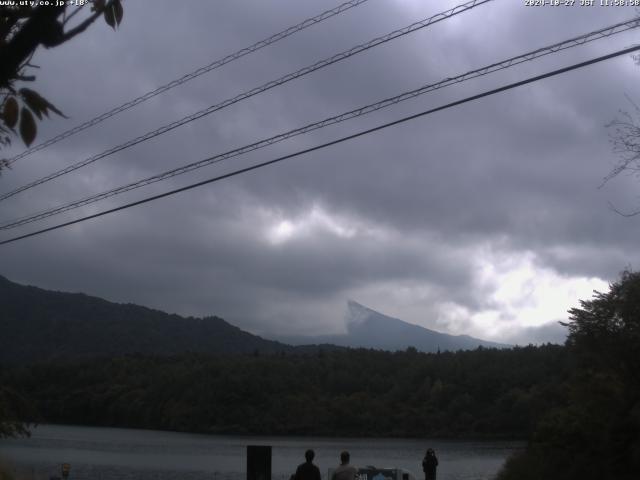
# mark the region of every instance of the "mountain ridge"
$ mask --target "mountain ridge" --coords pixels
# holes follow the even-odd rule
[[[0,304],[2,308],[0,315],[0,363],[25,363],[58,359],[84,358],[130,354],[171,355],[188,352],[217,354],[240,353],[275,353],[293,351],[294,347],[256,336],[237,327],[216,316],[197,317],[185,317],[130,303],[117,303],[82,293],[70,293],[47,290],[32,286],[20,285],[0,276]]]
[[[302,353],[313,353],[319,350],[347,347],[387,350],[404,350],[410,346],[425,352],[468,350],[481,346],[495,348],[509,347],[502,344],[476,339],[467,335],[454,336],[437,332],[384,315],[352,300],[347,303],[347,334],[306,337],[281,336],[266,338],[249,333],[217,316],[185,317],[130,303],[118,303],[82,293],[72,293],[47,290],[38,287],[17,284],[0,275],[0,363],[19,363],[42,362],[51,360],[117,356],[133,354],[170,356],[188,352],[209,354]]]
[[[439,332],[406,322],[396,318],[385,315],[350,299],[347,303],[347,316],[345,320],[347,330],[347,334],[307,336],[271,336],[272,339],[293,345],[299,345],[322,344],[327,343],[345,347],[364,348],[371,348],[383,350],[404,350],[412,346],[420,351],[427,352],[466,350],[474,349],[479,347],[494,348],[509,348],[511,345],[483,340],[467,335],[452,335]]]

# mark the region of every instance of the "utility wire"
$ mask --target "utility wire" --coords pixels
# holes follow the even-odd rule
[[[4,200],[24,191],[76,170],[111,155],[148,140],[234,104],[268,90],[360,53],[433,24],[447,19],[493,0],[473,0],[415,23],[364,43],[279,78],[269,82],[192,114],[105,151],[50,174],[7,193],[0,195],[0,201]]]
[[[0,241],[0,246],[68,226],[153,201],[215,182],[299,156],[353,139],[424,116],[512,89],[604,61],[613,58],[640,50],[640,45],[618,51],[583,62],[575,64],[494,89],[415,114],[328,142],[238,170],[143,199],[77,219],[59,224],[23,235]]]
[[[20,153],[7,161],[9,165],[20,159],[69,137],[148,100],[173,88],[183,84],[220,67],[288,37],[296,33],[350,9],[365,3],[370,0],[350,0],[334,8],[312,17],[243,49],[237,51],[161,86],[100,115]]]
[[[0,230],[11,229],[71,210],[185,173],[283,141],[290,138],[367,114],[442,88],[501,70],[563,50],[575,47],[596,40],[608,37],[640,26],[640,19],[635,18],[625,22],[621,22],[592,32],[544,47],[450,78],[415,89],[317,122],[255,142],[251,144],[195,162],[143,179],[91,196],[10,221],[0,226]]]

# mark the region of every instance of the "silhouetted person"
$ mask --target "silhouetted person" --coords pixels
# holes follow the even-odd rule
[[[340,455],[341,464],[334,470],[331,480],[355,480],[357,469],[353,466],[349,464],[350,456],[349,452],[343,451]]]
[[[422,464],[423,470],[425,474],[425,480],[436,480],[436,471],[438,464],[437,458],[433,449],[429,448],[426,452],[425,456],[423,459]]]
[[[305,456],[306,462],[299,465],[294,476],[293,475],[293,480],[321,480],[320,472],[318,467],[312,463],[314,458],[315,454],[313,450],[310,449],[305,452]]]

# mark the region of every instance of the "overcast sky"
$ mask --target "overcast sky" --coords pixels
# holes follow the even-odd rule
[[[185,315],[218,315],[237,326],[262,335],[324,334],[342,332],[348,298],[388,315],[438,331],[517,343],[564,340],[558,321],[567,319],[567,309],[590,297],[593,289],[605,290],[625,267],[638,268],[640,217],[624,218],[610,210],[609,203],[624,211],[640,208],[640,182],[625,175],[597,188],[616,162],[605,125],[631,105],[625,96],[640,102],[639,69],[629,55],[450,109],[291,160],[118,213],[1,247],[0,273],[14,281],[55,290],[83,292],[118,302],[130,302]],[[266,92],[0,203],[0,219],[7,221],[133,181],[476,68],[633,17],[636,9],[625,7],[528,7],[523,0],[497,0]],[[102,20],[70,43],[36,54],[37,89],[71,118],[40,122],[38,143],[171,80],[339,4],[340,0],[306,1],[282,0],[174,1],[144,0],[126,3],[122,27],[115,33]],[[456,1],[373,0],[159,96],[96,127],[16,162],[0,179],[0,191],[5,192],[113,146],[363,42],[457,5]],[[515,81],[633,45],[640,34],[635,30],[413,99],[368,116],[324,129],[42,222],[1,233],[4,239],[289,153]],[[24,147],[17,139],[4,156],[16,155]]]

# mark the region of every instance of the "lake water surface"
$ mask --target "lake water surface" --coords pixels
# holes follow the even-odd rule
[[[71,463],[70,480],[244,480],[246,476],[246,445],[272,445],[272,471],[274,480],[287,480],[301,462],[306,448],[314,448],[317,463],[325,480],[328,468],[337,466],[340,451],[347,450],[351,453],[351,463],[357,466],[398,467],[412,471],[418,480],[423,478],[420,462],[427,447],[434,448],[439,459],[438,480],[481,480],[493,478],[509,454],[524,446],[520,442],[420,440],[410,439],[356,439],[297,437],[263,437],[191,434],[141,430],[51,425],[41,425],[32,432],[32,438],[0,440],[0,458],[28,480],[44,480],[53,475],[60,475],[60,464]]]

